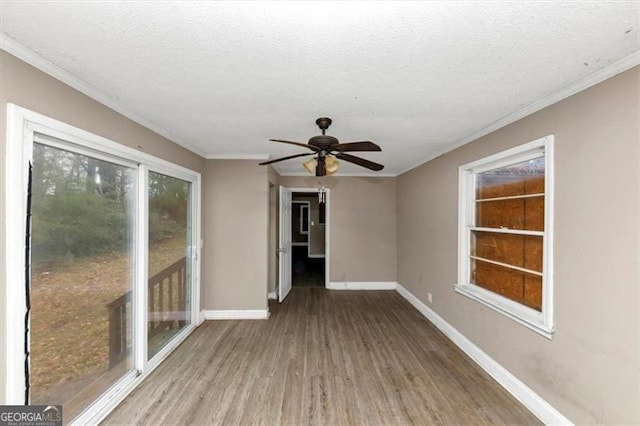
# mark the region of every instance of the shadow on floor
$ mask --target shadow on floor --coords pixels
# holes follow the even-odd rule
[[[307,246],[294,246],[292,253],[292,287],[325,287],[325,258],[309,258],[307,254]]]

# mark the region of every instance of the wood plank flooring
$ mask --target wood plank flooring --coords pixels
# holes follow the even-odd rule
[[[192,425],[196,424],[227,425],[368,425],[431,424],[541,424],[538,420],[459,350],[397,293],[392,291],[332,291],[320,288],[294,288],[283,304],[270,304],[271,316],[270,320],[226,321],[206,321],[105,420],[104,424]]]

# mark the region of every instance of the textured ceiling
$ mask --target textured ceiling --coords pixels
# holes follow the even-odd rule
[[[296,147],[268,142],[269,137],[305,142],[319,131],[313,122],[319,116],[329,116],[335,121],[328,133],[343,141],[371,140],[382,146],[383,152],[362,155],[387,165],[383,173],[398,174],[464,142],[501,120],[633,54],[639,50],[639,2],[170,2],[12,2],[2,0],[0,22],[5,44],[14,41],[60,68],[109,105],[197,153],[209,157],[283,156],[300,152]],[[299,159],[278,164],[280,173],[301,173]],[[347,173],[368,172],[361,168],[344,166],[340,170]]]

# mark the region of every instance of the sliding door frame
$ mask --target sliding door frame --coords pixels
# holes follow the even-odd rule
[[[144,212],[139,216],[144,222],[144,232],[140,229],[140,239],[144,238],[144,267],[139,269],[145,272],[144,288],[147,289],[148,275],[148,261],[149,247],[148,234],[149,212],[147,189],[149,185],[149,172],[157,173],[188,182],[190,186],[189,209],[192,213],[191,218],[190,245],[188,245],[188,256],[192,266],[190,282],[195,283],[200,281],[200,261],[199,251],[201,214],[200,209],[200,175],[195,179],[192,171],[185,174],[184,170],[173,168],[162,167],[156,164],[152,164],[148,166],[141,165],[141,174],[144,174],[144,181],[145,195],[141,198],[139,208],[144,208]],[[144,315],[143,320],[136,324],[141,328],[140,332],[144,332],[144,342],[139,342],[141,346],[139,352],[144,356],[144,360],[139,360],[144,367],[144,370],[156,368],[193,330],[199,324],[200,312],[200,303],[199,299],[200,293],[198,284],[196,293],[196,286],[192,285],[190,289],[190,322],[184,327],[161,349],[150,360],[148,356],[148,339],[146,335],[146,329],[148,322],[148,291],[143,291],[144,296],[137,307],[140,315]]]
[[[135,234],[135,264],[132,306],[133,322],[132,369],[72,421],[77,424],[98,423],[114,408],[199,325],[200,311],[201,189],[201,175],[196,172],[21,107],[7,103],[7,118],[6,153],[4,164],[5,198],[4,214],[5,224],[5,288],[0,300],[4,302],[3,335],[0,344],[4,354],[0,367],[0,377],[4,377],[4,398],[0,405],[24,405],[26,395],[25,364],[25,345],[28,345],[25,320],[26,310],[26,227],[28,179],[35,135],[40,134],[63,141],[71,151],[123,162],[137,168]],[[191,184],[190,206],[192,214],[191,244],[188,249],[192,267],[190,294],[190,322],[152,360],[147,361],[148,208],[148,174],[149,170],[185,180]]]

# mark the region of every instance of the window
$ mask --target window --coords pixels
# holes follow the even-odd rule
[[[0,369],[5,386],[5,403],[11,405],[31,404],[64,405],[65,420],[81,424],[99,423],[109,411],[194,330],[199,318],[199,306],[200,174],[14,105],[8,104],[8,127],[5,189],[7,204],[5,251],[7,258],[5,300],[4,334],[6,341],[5,361]]]
[[[459,229],[458,282],[456,291],[472,298],[538,332],[550,338],[553,331],[552,316],[552,252],[553,136],[548,136],[526,144],[462,166],[459,170]]]
[[[300,233],[303,234],[308,234],[309,232],[309,202],[304,203],[306,204],[301,204],[300,207]]]
[[[292,243],[298,246],[307,246],[309,241],[309,217],[308,215],[309,201],[292,200],[292,207],[291,217]]]

